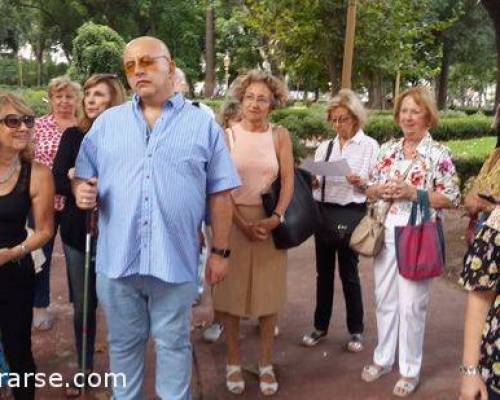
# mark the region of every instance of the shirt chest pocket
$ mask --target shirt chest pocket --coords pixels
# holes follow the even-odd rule
[[[170,145],[166,143],[162,143],[157,147],[153,156],[154,158],[154,166],[167,173],[172,173],[188,177],[192,177],[198,179],[206,177],[206,173],[208,162],[208,160],[204,152],[202,151],[195,145],[188,143],[178,146]]]

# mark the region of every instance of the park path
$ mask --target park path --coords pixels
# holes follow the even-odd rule
[[[332,326],[328,338],[313,349],[300,346],[300,340],[303,333],[311,329],[315,298],[314,243],[310,240],[289,252],[288,277],[288,299],[286,307],[279,319],[280,335],[276,340],[275,351],[276,367],[281,389],[274,398],[292,400],[377,400],[394,399],[391,393],[398,376],[396,371],[378,382],[367,384],[361,381],[359,377],[362,366],[370,361],[376,338],[371,260],[362,259],[360,268],[365,308],[365,324],[366,350],[359,354],[351,354],[344,351],[343,346],[347,338],[343,297],[340,282],[336,278],[336,293]],[[459,380],[457,368],[460,362],[463,326],[463,314],[466,296],[453,282],[440,277],[433,282],[426,334],[421,384],[413,400],[457,400]],[[39,372],[59,372],[68,378],[75,369],[72,327],[72,310],[67,298],[66,273],[61,249],[59,244],[55,253],[52,280],[52,310],[56,317],[55,327],[49,332],[36,332],[33,336],[33,346]],[[200,306],[193,308],[193,347],[194,351],[193,390],[193,400],[219,400],[239,398],[245,400],[265,398],[259,394],[257,377],[246,371],[247,389],[244,395],[237,397],[227,393],[224,382],[225,351],[223,340],[215,344],[206,344],[201,339],[201,329],[195,327],[204,323],[211,317],[209,301],[205,296]],[[258,331],[255,321],[249,320],[242,323],[242,340],[244,359],[248,370],[252,370],[257,361],[258,347]],[[97,343],[96,370],[103,373],[108,369],[104,316],[99,312],[99,323]],[[146,400],[154,399],[154,351],[149,351],[147,365]],[[37,392],[37,399],[64,399],[63,389],[45,388]],[[104,387],[90,391],[87,397],[99,400],[109,398]],[[460,226],[447,234],[451,240],[459,233]]]
[[[352,354],[344,351],[343,346],[348,338],[345,320],[345,308],[340,281],[336,276],[335,289],[334,314],[328,337],[314,348],[307,348],[300,345],[302,334],[311,330],[315,301],[315,283],[314,242],[310,240],[301,246],[289,252],[288,275],[288,299],[286,307],[279,319],[280,334],[275,343],[275,361],[280,387],[275,399],[298,400],[376,400],[395,399],[391,391],[398,378],[397,370],[377,382],[369,384],[360,380],[360,373],[363,365],[370,362],[376,342],[376,329],[374,304],[372,260],[362,259],[360,265],[360,275],[362,283],[365,309],[365,328],[366,348],[362,353]],[[427,323],[421,383],[412,400],[457,400],[460,380],[456,369],[461,360],[463,317],[466,295],[454,282],[440,277],[433,282]],[[203,400],[219,400],[236,398],[225,390],[224,376],[225,356],[224,343],[206,344],[201,339],[201,332],[197,331],[193,340],[198,370],[198,376]],[[255,370],[258,354],[258,331],[255,321],[249,320],[242,323],[242,345],[244,361],[247,371]],[[453,230],[445,233],[455,248],[463,242],[460,237],[466,219],[460,219],[460,212],[454,212],[446,219],[453,222]],[[244,395],[237,398],[248,400],[265,398],[259,393],[257,376],[250,372],[245,372],[247,389]],[[196,310],[195,322],[206,320],[210,317],[209,305],[207,301]],[[461,250],[454,248],[449,254],[456,256]]]

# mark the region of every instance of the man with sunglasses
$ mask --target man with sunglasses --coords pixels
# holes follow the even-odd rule
[[[185,101],[183,95],[174,93],[175,64],[166,45],[154,37],[140,37],[128,43],[124,52],[124,66],[129,84],[134,92],[133,101],[106,111],[97,118],[82,144],[76,165],[75,197],[80,208],[91,210],[99,203],[99,234],[96,265],[98,296],[106,315],[109,333],[111,371],[125,374],[126,382],[114,388],[114,398],[119,400],[143,398],[144,365],[147,341],[151,332],[156,342],[156,393],[163,399],[190,399],[191,358],[190,329],[190,310],[196,295],[196,280],[199,249],[198,233],[208,202],[210,210],[213,232],[213,248],[207,264],[207,278],[210,284],[222,280],[227,272],[228,242],[232,216],[230,190],[239,186],[239,180],[224,143],[222,130],[207,114]]]

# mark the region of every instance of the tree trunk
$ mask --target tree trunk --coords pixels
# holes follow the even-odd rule
[[[212,97],[214,91],[215,85],[215,53],[214,44],[215,40],[214,17],[214,10],[213,5],[211,0],[208,0],[207,4],[206,13],[206,21],[205,44],[205,60],[206,64],[205,77],[205,82],[204,95],[208,98]]]
[[[330,91],[331,91],[331,95],[335,95],[340,89],[341,88],[340,69],[340,65],[337,61],[339,60],[333,59],[328,60],[328,71],[329,81],[331,82],[331,86]]]
[[[34,47],[35,56],[37,64],[36,77],[36,83],[37,87],[42,85],[43,73],[43,63],[44,47],[44,43],[43,39],[39,39],[35,48]]]
[[[320,89],[318,88],[316,88],[314,92],[314,101],[315,103],[319,101],[320,93]]]
[[[370,75],[369,86],[368,85],[369,99],[368,105],[369,103],[370,108],[375,109],[383,109],[383,96],[382,79],[380,74],[374,73]]]
[[[495,103],[495,108],[500,101],[500,8],[498,4],[498,0],[480,0],[487,11],[493,23],[495,31],[496,44],[497,62],[496,86]]]
[[[450,48],[449,44],[446,39],[443,44],[443,54],[441,62],[441,70],[438,78],[437,87],[437,105],[439,110],[447,110],[447,105],[448,83],[450,63]]]

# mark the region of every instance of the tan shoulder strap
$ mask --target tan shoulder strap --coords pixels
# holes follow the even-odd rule
[[[226,128],[224,132],[225,132],[225,141],[228,148],[230,152],[232,152],[234,148],[234,133],[232,129],[233,128]]]
[[[279,125],[272,125],[272,133],[273,143],[276,154],[279,163],[280,156],[279,149],[279,141],[278,130],[282,127]]]

